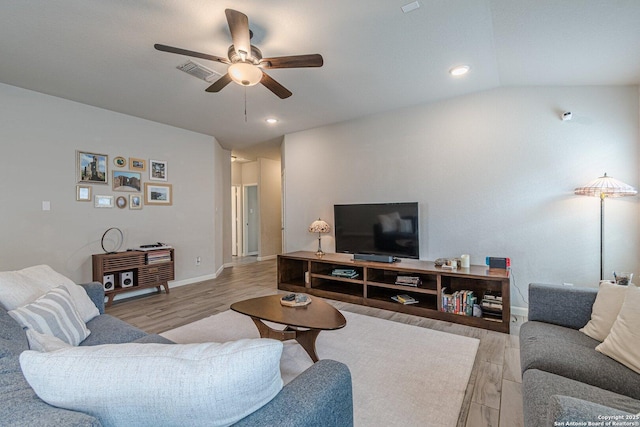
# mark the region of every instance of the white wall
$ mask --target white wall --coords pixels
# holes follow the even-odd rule
[[[430,260],[470,253],[472,264],[484,264],[485,256],[506,256],[512,259],[514,281],[519,289],[512,288],[512,305],[525,307],[526,289],[529,282],[570,283],[595,286],[599,279],[599,198],[574,196],[573,189],[606,173],[634,186],[638,186],[639,122],[638,87],[561,87],[503,88],[287,135],[283,141],[286,173],[285,244],[288,251],[315,250],[315,236],[305,230],[318,216],[333,224],[333,205],[339,203],[418,201],[420,209],[420,259]],[[615,269],[639,272],[638,197],[606,200],[605,278]],[[573,111],[573,121],[563,123],[559,118],[562,111]],[[333,236],[323,237],[323,249],[335,248]]]
[[[158,241],[167,242],[176,248],[176,279],[184,281],[214,275],[223,265],[223,225],[227,219],[222,214],[230,186],[229,152],[222,149],[212,137],[6,85],[0,83],[0,270],[12,270],[44,262],[77,282],[91,281],[91,253],[101,253],[100,238],[108,227],[119,227],[125,234],[124,249]],[[168,183],[173,184],[173,206],[143,206],[142,210],[94,208],[93,203],[76,201],[76,149],[109,155],[109,185],[92,185],[94,194],[129,195],[111,190],[113,158],[118,156],[168,161]],[[41,201],[51,201],[51,211],[42,211]],[[197,255],[203,260],[200,266],[194,265]],[[143,182],[148,182],[148,171],[143,174]]]

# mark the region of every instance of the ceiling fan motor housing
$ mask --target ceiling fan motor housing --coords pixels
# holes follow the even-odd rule
[[[249,53],[244,60],[236,51],[234,45],[230,45],[228,52],[228,57],[231,63],[246,62],[250,63],[254,65],[258,65],[262,58],[262,53],[259,48],[251,44],[251,52],[249,56]]]

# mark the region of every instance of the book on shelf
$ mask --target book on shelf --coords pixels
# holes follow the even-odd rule
[[[391,297],[391,299],[402,304],[408,305],[411,304],[415,304],[419,302],[419,301],[412,297],[412,296],[404,294],[400,294],[402,295],[396,295]]]
[[[162,263],[171,261],[171,250],[160,250],[150,251],[145,253],[146,263],[151,264]]]
[[[447,288],[446,287],[441,290],[442,297],[441,306],[442,306],[441,311],[460,315],[471,316],[473,315],[473,307],[477,302],[477,298],[472,290],[465,290],[455,291],[452,293],[447,293]]]
[[[486,291],[481,301],[481,306],[484,312],[492,314],[494,313],[501,314],[503,308],[502,299],[501,295],[490,293],[492,292]]]
[[[336,277],[351,278],[357,278],[359,275],[355,269],[346,269],[336,268],[332,270],[331,275]]]
[[[417,287],[421,284],[421,280],[420,277],[414,276],[410,276],[398,275],[396,278],[395,284],[398,285],[403,285],[408,286]]]

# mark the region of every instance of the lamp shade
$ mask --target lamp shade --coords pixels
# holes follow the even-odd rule
[[[590,182],[586,186],[575,188],[575,195],[581,195],[605,198],[603,197],[618,197],[633,196],[637,194],[637,190],[632,187],[631,186],[609,176],[605,172],[604,176],[598,178]]]
[[[318,233],[327,233],[331,231],[331,228],[329,224],[319,218],[319,219],[315,221],[309,226],[308,230],[309,232]]]
[[[261,81],[263,74],[261,70],[253,64],[245,62],[238,62],[229,66],[228,73],[232,80],[237,83],[244,86],[251,86],[255,85]]]

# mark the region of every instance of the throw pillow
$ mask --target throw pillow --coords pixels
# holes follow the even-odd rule
[[[592,309],[591,320],[579,330],[592,338],[602,342],[607,337],[619,313],[629,287],[620,285],[607,281],[601,281]]]
[[[42,334],[32,329],[27,329],[26,333],[30,349],[35,351],[44,352],[48,352],[71,347],[69,344],[54,336],[50,335]]]
[[[54,336],[73,346],[77,345],[89,336],[90,332],[78,313],[71,299],[69,292],[63,285],[50,291],[32,303],[16,309],[8,311],[8,314],[24,328],[33,329],[40,333]]]
[[[236,422],[263,406],[279,393],[283,384],[280,374],[280,360],[283,346],[281,342],[269,339],[246,339],[225,343],[175,344],[151,344],[131,343],[76,347],[45,353],[26,351],[20,355],[20,363],[24,376],[41,399],[54,406],[84,412],[97,417],[104,426],[145,425],[227,426]]]
[[[604,341],[596,347],[596,350],[608,356],[638,373],[640,372],[640,288],[632,285],[629,285],[621,310],[609,334]]]
[[[9,311],[32,302],[50,290],[63,284],[70,293],[77,309],[85,323],[99,315],[99,311],[87,294],[83,287],[76,284],[68,278],[57,272],[47,265],[39,265],[15,271],[0,272],[0,303]]]

